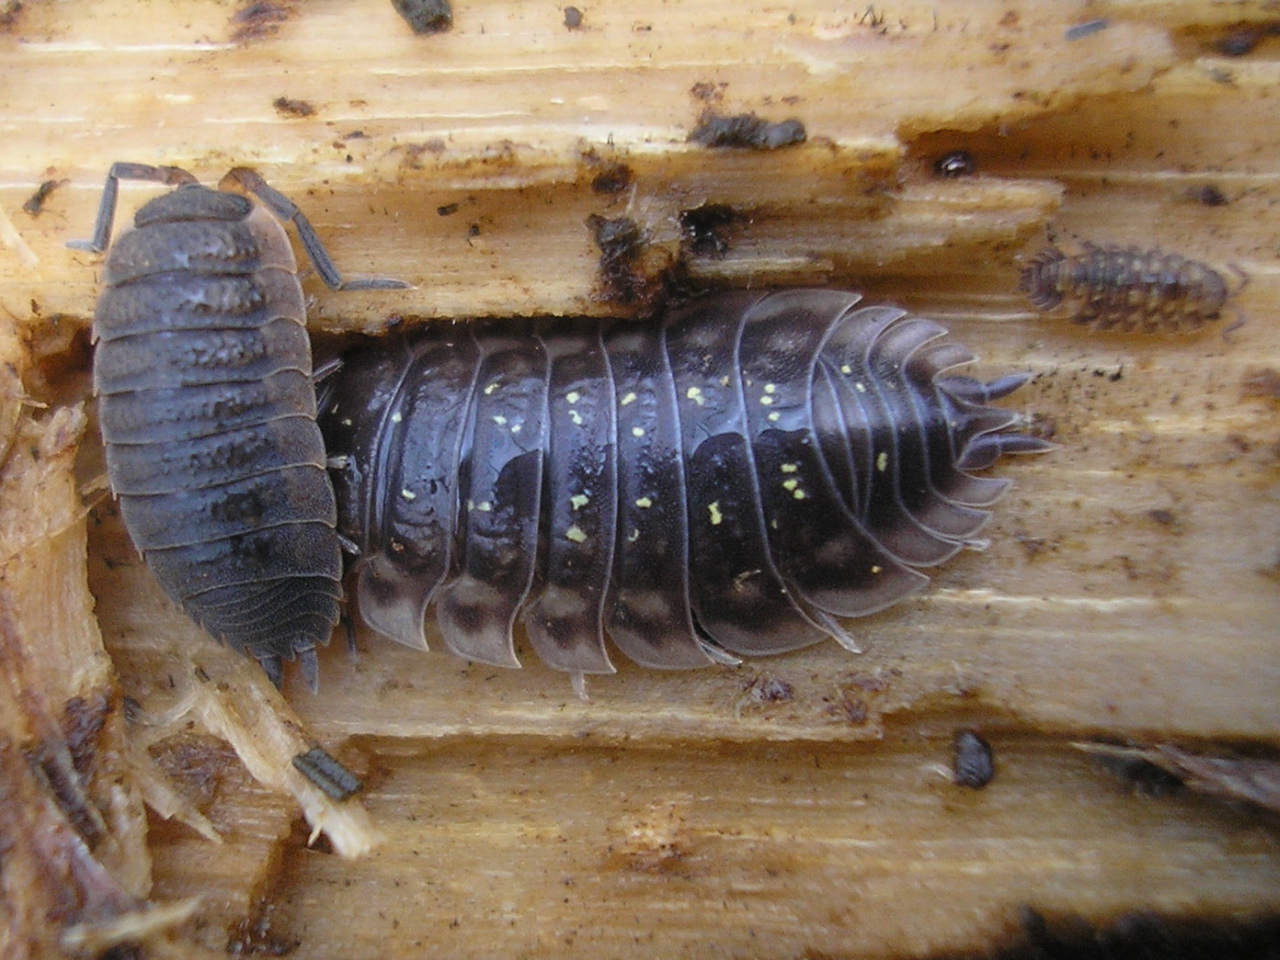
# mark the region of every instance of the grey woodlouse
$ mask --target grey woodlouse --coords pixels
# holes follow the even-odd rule
[[[1163,251],[1085,243],[1081,255],[1071,256],[1052,244],[1041,252],[1022,272],[1019,285],[1036,307],[1049,312],[1064,304],[1074,321],[1103,329],[1156,331],[1200,328],[1205,322],[1218,317],[1231,292],[1221,274],[1207,264]]]
[[[242,186],[264,204],[260,207],[239,193],[209,189],[179,168],[117,162],[108,173],[93,238],[68,245],[101,253],[110,240],[120,179],[148,180],[179,187],[145,204],[110,248],[94,322],[94,382],[110,480],[132,539],[166,593],[214,637],[257,658],[278,685],[283,659],[300,658],[304,676],[315,686],[315,647],[327,641],[339,614],[341,559],[334,498],[316,413],[311,354],[296,261],[280,220],[292,221],[318,274],[333,289],[404,287],[399,281],[371,278],[344,283],[304,215],[251,170],[235,169],[222,182]]]
[[[1019,415],[987,404],[1026,382],[1020,373],[985,383],[947,371],[974,358],[937,324],[885,305],[858,308],[859,294],[826,290],[727,293],[701,298],[671,311],[662,324],[532,321],[519,325],[437,325],[401,341],[353,350],[322,390],[319,418],[334,469],[339,532],[357,548],[355,591],[362,620],[376,632],[412,647],[426,648],[426,610],[433,601],[445,646],[464,659],[519,667],[511,630],[521,611],[531,645],[546,664],[575,675],[613,672],[604,633],[633,661],[655,668],[688,668],[803,647],[828,637],[857,649],[839,620],[880,611],[924,586],[921,572],[972,545],[1009,481],[972,475],[1006,453],[1037,452],[1051,445],[1018,431]]]

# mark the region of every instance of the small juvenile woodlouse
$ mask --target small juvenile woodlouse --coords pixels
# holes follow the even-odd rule
[[[166,593],[214,637],[255,657],[275,683],[281,679],[282,659],[300,658],[304,676],[315,685],[315,646],[326,643],[339,614],[341,562],[334,497],[316,413],[311,354],[295,258],[280,220],[292,221],[317,272],[332,289],[402,288],[401,282],[374,277],[345,283],[299,208],[248,169],[233,169],[222,184],[237,184],[262,202],[260,207],[239,193],[206,188],[180,168],[117,162],[107,176],[93,237],[68,246],[101,253],[110,241],[120,178],[153,181],[179,188],[151,200],[136,213],[133,226],[112,243],[94,321],[94,381],[110,480],[131,537]]]
[[[353,350],[322,390],[320,421],[334,468],[339,532],[359,550],[354,566],[359,615],[376,633],[425,650],[427,607],[433,603],[445,647],[468,660],[517,667],[512,627],[522,615],[531,646],[548,665],[575,675],[614,672],[604,633],[632,660],[654,668],[686,668],[797,649],[830,637],[856,650],[840,619],[866,615],[893,605],[928,582],[916,568],[938,565],[966,546],[982,546],[978,534],[1009,481],[973,476],[1004,453],[1039,452],[1050,444],[1017,431],[1020,415],[987,404],[1026,382],[1020,374],[985,383],[948,372],[974,358],[933,322],[884,305],[858,308],[859,294],[826,290],[728,293],[697,299],[670,312],[662,324],[551,321],[501,326],[435,325],[398,343]]]
[[[1142,330],[1147,332],[1199,329],[1204,323],[1217,318],[1232,292],[1221,274],[1205,263],[1162,251],[1084,243],[1082,254],[1073,256],[1050,244],[1022,271],[1019,286],[1038,309],[1052,312],[1064,304],[1073,321],[1100,329]]]

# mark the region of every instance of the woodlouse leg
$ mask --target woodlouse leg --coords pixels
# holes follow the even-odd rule
[[[103,253],[107,248],[112,230],[117,204],[119,180],[132,180],[151,181],[173,186],[198,183],[194,176],[181,168],[128,162],[115,162],[111,167],[107,175],[92,238],[87,240],[71,240],[66,243],[67,248]]]
[[[344,280],[314,229],[299,208],[283,194],[273,188],[256,172],[248,168],[238,167],[228,172],[221,181],[220,188],[230,184],[238,185],[253,195],[278,217],[294,224],[307,255],[326,285],[333,290],[404,289],[412,286],[403,281],[387,277],[368,277]]]
[[[1011,454],[1034,453],[1048,452],[1056,448],[1055,444],[1030,435],[1015,433],[987,433],[974,438],[965,448],[957,461],[957,466],[964,470],[979,470],[992,466],[1002,455]]]

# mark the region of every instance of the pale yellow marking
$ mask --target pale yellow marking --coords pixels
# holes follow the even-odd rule
[[[576,404],[581,398],[580,392],[576,391],[571,391],[566,395],[566,399],[569,404]]]
[[[883,451],[877,455],[876,462],[876,467],[877,471],[882,472],[886,471],[888,458],[887,457],[887,452]]]
[[[584,421],[580,413],[576,410],[570,410],[570,419],[575,426],[583,426]]]
[[[635,500],[635,506],[642,509],[647,509],[652,507],[653,503],[652,499],[646,496]]]
[[[874,574],[878,574],[882,572],[882,567],[878,565],[873,565],[871,568],[871,572]]]
[[[576,543],[583,543],[588,539],[586,533],[576,525],[572,525],[565,531],[565,537],[569,540]]]
[[[692,386],[687,389],[686,397],[701,406],[705,405],[705,399],[699,387],[695,386]]]
[[[708,506],[711,525],[719,525],[723,520],[718,501],[713,501]]]
[[[860,381],[855,382],[855,388],[858,392],[863,393],[867,392],[865,385]]]
[[[475,509],[475,505],[474,500],[468,499],[467,504],[467,508],[469,511]]]
[[[798,471],[798,465],[795,463],[783,463],[780,468],[782,473],[794,473]]]
[[[510,430],[512,434],[519,434],[522,428],[522,424],[517,423],[511,426]]]
[[[392,423],[399,423],[403,420],[402,415],[399,411],[395,411],[390,418]]]
[[[798,500],[802,500],[806,498],[807,494],[803,489],[797,489],[793,491],[793,497]]]
[[[582,494],[576,494],[570,498],[570,502],[573,509],[577,510],[584,506],[590,502],[589,496]]]
[[[640,530],[634,527],[628,537],[628,542],[634,543],[639,539],[640,535]]]
[[[352,427],[353,421],[349,418],[344,418],[341,422],[343,426],[348,427]]]
[[[634,402],[638,399],[637,395],[633,392],[628,392],[620,401],[620,406],[626,406]]]
[[[772,383],[767,383],[764,388],[765,393],[770,394],[774,394],[776,391],[776,385]]]
[[[783,488],[789,491],[795,491],[799,485],[798,479],[790,478],[782,482]]]
[[[405,499],[411,501],[416,499],[416,495],[410,489],[406,488],[402,488],[401,492],[401,496]]]
[[[840,372],[845,375],[851,375],[853,371],[851,367],[847,364],[843,364],[840,369]]]
[[[772,529],[777,530],[779,529],[779,525],[776,518],[770,521],[770,525]]]
[[[773,404],[773,397],[767,394],[761,396],[759,402],[763,405],[767,406]]]
[[[481,512],[492,512],[492,503],[488,501],[483,501],[478,504],[477,509]]]
[[[638,438],[644,436],[645,432],[643,428],[637,426],[632,428],[632,435]]]
[[[730,376],[724,375],[720,377],[720,385],[723,387],[728,387],[730,383]]]
[[[776,411],[772,411],[767,415],[767,419],[771,422],[777,422],[781,417],[780,413]]]
[[[508,421],[506,417],[502,415],[494,415],[492,419],[494,423],[500,426],[506,425]]]
[[[499,381],[496,380],[489,383],[484,389],[484,395],[491,395],[499,386]]]

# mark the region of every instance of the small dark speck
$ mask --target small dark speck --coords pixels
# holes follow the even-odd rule
[[[1172,526],[1176,521],[1175,515],[1171,511],[1164,509],[1153,509],[1148,512],[1148,516],[1155,522],[1165,526]]]
[[[1064,38],[1069,42],[1079,40],[1104,30],[1109,26],[1109,21],[1105,18],[1100,18],[1072,26],[1065,31]]]
[[[1198,188],[1191,188],[1188,192],[1190,198],[1206,206],[1217,207],[1228,205],[1229,200],[1216,185],[1204,185]]]
[[[0,11],[0,30],[11,30],[17,23],[24,8],[24,4],[18,0],[10,0]]]
[[[564,26],[570,30],[575,30],[580,28],[583,21],[583,14],[581,10],[575,6],[569,6],[564,9]]]
[[[1243,56],[1253,51],[1260,41],[1262,34],[1258,28],[1252,27],[1241,27],[1230,31],[1219,38],[1215,45],[1215,49],[1224,56],[1236,57]]]
[[[42,211],[44,203],[52,192],[66,182],[65,180],[47,180],[42,182],[36,190],[23,204],[23,210],[35,217]]]
[[[275,99],[272,105],[281,115],[301,118],[314,115],[315,111],[314,107],[307,101],[280,96]]]
[[[976,163],[972,155],[967,150],[956,150],[939,157],[934,164],[935,174],[945,178],[957,178],[974,174],[976,170]]]
[[[479,223],[471,223],[468,229],[468,237],[474,237],[479,236],[481,229]]]
[[[448,0],[392,0],[393,7],[417,34],[433,34],[449,30],[452,25],[452,10]]]
[[[628,188],[633,181],[634,176],[632,170],[627,165],[620,163],[610,163],[593,178],[591,186],[593,191],[598,194],[614,194],[619,193]]]
[[[964,729],[956,732],[953,741],[953,783],[975,789],[984,788],[994,777],[995,773],[992,749],[987,741],[972,730]]]
[[[689,136],[688,140],[713,148],[735,147],[770,150],[805,142],[807,135],[804,125],[799,119],[790,119],[778,122],[767,121],[751,113],[723,116],[709,111],[701,117],[698,124]]]
[[[460,206],[460,204],[458,202],[442,205],[437,207],[437,214],[442,217],[451,215],[457,212]]]

